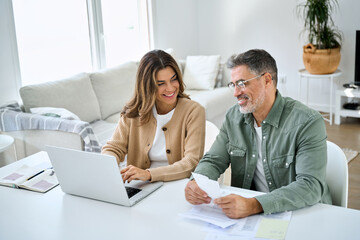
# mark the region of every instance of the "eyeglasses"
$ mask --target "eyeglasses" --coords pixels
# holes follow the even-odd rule
[[[240,88],[245,89],[246,85],[246,83],[250,81],[251,80],[256,79],[260,77],[261,77],[266,74],[266,73],[267,72],[263,73],[255,77],[245,80],[239,80],[235,82],[235,84],[232,82],[228,83],[227,87],[228,86],[231,90],[234,90],[236,85],[240,90]]]

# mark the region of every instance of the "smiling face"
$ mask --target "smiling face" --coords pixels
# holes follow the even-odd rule
[[[156,94],[156,107],[158,114],[165,114],[169,112],[173,109],[175,108],[177,102],[177,98],[179,91],[179,84],[178,77],[174,70],[170,67],[165,67],[167,68],[162,69],[157,72],[155,77],[156,77],[157,86],[158,86]]]
[[[245,88],[235,87],[233,95],[238,99],[238,105],[239,103],[241,113],[253,113],[261,109],[264,104],[265,96],[266,96],[264,83],[263,85],[261,77],[258,78],[245,83]],[[231,79],[233,83],[239,80],[244,80],[251,79],[257,76],[251,73],[246,65],[241,65],[232,69],[231,74]]]

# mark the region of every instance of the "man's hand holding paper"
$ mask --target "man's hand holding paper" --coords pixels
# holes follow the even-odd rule
[[[245,198],[241,196],[235,194],[231,194],[223,197],[221,194],[220,187],[217,181],[211,180],[207,177],[200,174],[192,173],[195,181],[190,181],[187,185],[185,189],[185,196],[188,202],[195,205],[203,204],[207,204],[211,203],[211,200],[214,200],[214,204],[221,208],[226,215],[231,218],[242,218],[254,214],[262,212],[263,210],[259,202],[254,198]]]
[[[200,174],[195,173],[191,173],[200,189],[204,191],[211,199],[215,199],[221,197],[221,193],[219,183],[216,181],[212,180],[205,176]]]

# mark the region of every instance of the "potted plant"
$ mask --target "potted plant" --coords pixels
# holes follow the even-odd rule
[[[340,62],[340,50],[342,39],[342,34],[335,26],[331,15],[332,13],[338,5],[337,0],[307,0],[297,5],[297,15],[304,20],[304,32],[308,34],[308,39],[309,43],[303,47],[303,61],[307,71],[312,74],[329,74],[335,72]]]

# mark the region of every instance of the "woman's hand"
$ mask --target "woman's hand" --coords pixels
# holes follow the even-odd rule
[[[144,181],[151,180],[151,175],[149,171],[148,170],[144,170],[131,165],[128,166],[120,171],[121,172],[124,183],[126,181],[130,183],[133,180],[140,180]]]

